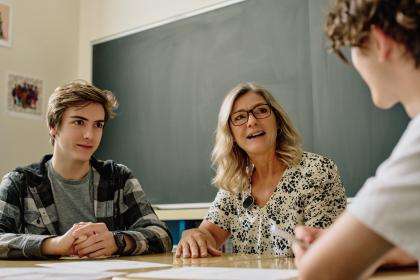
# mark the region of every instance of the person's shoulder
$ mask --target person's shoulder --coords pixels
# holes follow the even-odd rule
[[[323,155],[318,154],[304,151],[301,158],[298,169],[299,169],[298,174],[300,174],[301,178],[300,188],[298,188],[298,191],[304,193],[317,191],[322,188],[327,184],[324,183],[330,182],[334,178],[335,178],[338,171],[336,166],[334,162],[328,157]]]
[[[339,174],[338,168],[334,161],[328,157],[324,155],[304,151],[302,155],[302,160],[301,158],[300,165],[301,173],[304,177],[306,179],[310,181],[315,180],[319,182],[323,182],[331,180],[333,178],[337,177],[338,172]]]
[[[303,168],[308,168],[315,169],[323,171],[327,171],[329,169],[336,169],[336,165],[334,161],[328,157],[324,155],[314,153],[310,152],[304,151],[301,158],[299,165]]]
[[[408,151],[411,153],[416,153],[416,154],[420,153],[420,149],[416,149],[416,147],[418,147],[420,143],[420,115],[418,115],[410,121],[408,125],[393,151],[395,153],[403,152],[403,154]]]
[[[23,189],[28,184],[24,183],[27,182],[26,174],[25,173],[14,170],[5,174],[2,179],[0,185],[0,193],[4,194],[12,192],[16,192],[21,193]]]
[[[125,165],[117,162],[111,159],[104,160],[100,160],[96,159],[93,158],[91,162],[92,162],[93,167],[98,171],[101,176],[106,176],[108,175],[113,177],[116,176],[126,176],[131,177],[132,175],[132,171]]]
[[[408,172],[418,177],[420,173],[420,115],[412,119],[388,158],[379,166],[376,172],[376,176],[385,177],[389,180],[394,180],[399,177],[404,173],[406,179]]]
[[[233,197],[237,196],[237,194],[231,191],[226,190],[221,188],[220,187],[217,193],[217,195],[224,197]]]
[[[409,127],[411,126],[420,127],[420,114],[417,115],[411,119],[410,124],[409,122]]]
[[[8,182],[8,184],[10,184],[14,182],[21,181],[25,178],[24,177],[25,174],[19,171],[14,170],[9,172],[5,173],[2,179],[2,182]]]
[[[113,167],[121,173],[128,174],[132,175],[130,174],[132,174],[132,170],[128,167],[125,165],[121,163],[116,163],[118,162],[113,161],[114,166],[116,167]]]
[[[242,192],[237,193],[223,189],[219,189],[216,196],[216,200],[218,201],[222,201],[226,203],[229,202],[233,202],[239,200],[243,194]]]
[[[45,170],[45,162],[49,160],[51,156],[50,155],[46,155],[41,161],[41,162],[32,163],[27,165],[21,166],[19,166],[4,175],[2,181],[7,181],[11,182],[16,185],[24,184],[29,181],[33,181],[34,178],[39,179],[43,177]]]

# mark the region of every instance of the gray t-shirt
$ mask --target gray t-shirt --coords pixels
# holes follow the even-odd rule
[[[352,203],[349,207],[349,212],[364,224],[395,245],[400,247],[416,258],[420,258],[420,114],[412,119],[403,135],[394,149],[390,157],[379,166],[374,177],[368,179]]]
[[[59,225],[59,235],[66,233],[75,223],[84,222],[95,222],[96,220],[94,213],[93,201],[92,197],[93,189],[93,173],[92,168],[85,177],[80,180],[68,180],[59,175],[53,168],[51,160],[47,162],[48,176],[50,180],[54,199],[57,210]]]

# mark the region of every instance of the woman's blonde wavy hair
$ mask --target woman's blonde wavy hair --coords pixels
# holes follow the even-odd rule
[[[263,87],[252,82],[238,84],[225,97],[220,109],[215,139],[215,144],[212,153],[212,163],[215,168],[216,173],[212,183],[217,187],[233,193],[241,192],[248,183],[251,168],[251,163],[247,154],[235,142],[230,127],[229,123],[231,111],[234,103],[239,97],[249,92],[254,92],[262,96],[270,106],[275,116],[277,125],[276,152],[282,163],[289,167],[299,162],[302,154],[301,141],[299,134],[292,124],[285,111],[268,90]]]

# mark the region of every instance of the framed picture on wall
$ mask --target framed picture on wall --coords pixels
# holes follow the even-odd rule
[[[42,115],[43,99],[43,81],[39,79],[16,74],[9,73],[7,79],[7,95],[6,110],[8,114],[32,118],[41,119]]]
[[[0,0],[0,46],[4,46],[9,47],[11,46],[11,23],[12,25],[11,18],[11,5],[5,1]]]

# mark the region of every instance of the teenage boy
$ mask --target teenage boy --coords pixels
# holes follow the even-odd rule
[[[172,250],[172,241],[167,226],[157,218],[138,181],[127,167],[111,160],[99,161],[92,156],[100,144],[105,123],[112,117],[117,106],[116,98],[111,92],[99,89],[85,82],[76,81],[56,89],[50,97],[47,112],[47,120],[51,142],[53,146],[53,154],[44,156],[40,162],[24,167],[19,167],[5,175],[0,184],[0,258],[35,258],[56,257],[74,255],[92,257],[100,257],[114,255],[131,255],[166,252]]]
[[[379,108],[386,109],[400,102],[407,113],[412,119],[401,138],[388,159],[379,166],[374,176],[367,180],[345,213],[326,231],[301,227],[296,229],[297,237],[313,244],[307,249],[295,244],[294,250],[301,279],[358,279],[369,274],[377,265],[382,263],[413,264],[420,258],[420,122],[420,1],[416,0],[335,0],[327,17],[326,30],[333,49],[343,58],[341,47],[351,47],[352,63],[369,87],[374,104]]]

